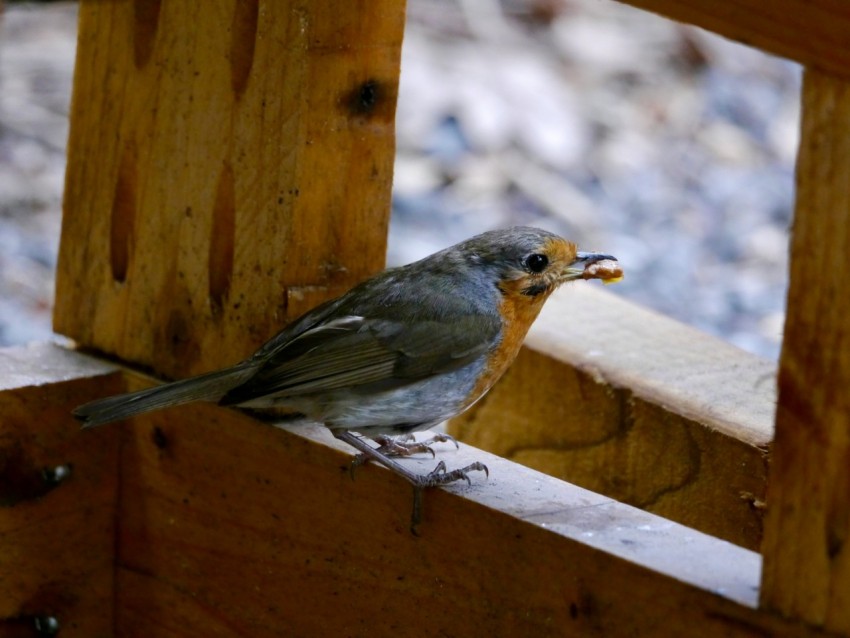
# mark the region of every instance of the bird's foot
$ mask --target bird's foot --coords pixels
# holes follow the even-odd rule
[[[419,453],[429,453],[433,459],[436,455],[432,446],[437,443],[449,442],[454,444],[456,448],[460,448],[457,441],[448,434],[437,433],[428,439],[417,442],[412,434],[407,434],[400,437],[393,437],[384,435],[373,438],[379,445],[374,451],[389,458],[407,457]],[[356,468],[374,459],[374,457],[362,453],[355,456],[351,464],[352,475]]]
[[[444,462],[440,461],[434,469],[428,474],[418,476],[421,482],[417,485],[422,488],[444,485],[460,480],[466,480],[469,486],[471,484],[471,480],[468,475],[469,472],[476,471],[483,471],[486,477],[489,477],[489,471],[486,465],[480,462],[475,462],[465,467],[448,471]]]
[[[424,489],[431,487],[442,486],[460,480],[465,480],[470,484],[469,472],[482,471],[489,477],[488,468],[482,463],[476,462],[455,470],[448,471],[444,462],[440,461],[434,469],[427,474],[417,474],[393,460],[392,455],[385,454],[382,450],[383,446],[387,445],[389,437],[376,439],[379,444],[378,448],[373,447],[350,431],[333,431],[334,437],[349,444],[360,452],[352,464],[352,468],[369,460],[380,463],[396,474],[404,478],[413,485],[414,497],[411,525],[411,532],[418,535],[418,527],[422,518],[422,504]],[[457,445],[456,441],[446,435],[436,435],[432,439],[419,443],[427,445],[436,442],[450,441]],[[410,446],[403,440],[394,440],[392,445]]]
[[[422,502],[425,488],[441,486],[460,480],[466,480],[471,487],[471,480],[468,474],[474,471],[483,471],[489,479],[489,471],[486,465],[480,462],[475,462],[464,467],[448,471],[444,462],[440,461],[430,473],[416,476],[418,480],[413,484],[414,495],[411,522],[411,531],[414,535],[418,535],[418,527],[422,519]]]

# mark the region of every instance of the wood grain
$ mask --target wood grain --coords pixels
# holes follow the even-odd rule
[[[808,628],[755,610],[761,559],[757,554],[471,448],[439,450],[440,458],[453,468],[480,459],[490,467],[490,480],[427,492],[420,538],[408,531],[412,494],[408,484],[378,466],[361,467],[352,481],[348,468],[352,453],[319,426],[295,423],[278,429],[241,414],[211,406],[188,406],[136,419],[124,432],[116,582],[118,636],[219,636],[415,635],[619,636],[814,635]],[[407,461],[422,472],[432,469],[433,459]],[[439,612],[421,613],[437,604]]]
[[[850,83],[809,69],[804,78],[801,146],[797,166],[797,205],[792,233],[790,279],[784,344],[780,358],[777,428],[772,466],[765,536],[764,604],[780,612],[850,635],[850,427],[850,298],[846,291],[846,276],[850,263]]]
[[[767,468],[766,451],[771,439],[775,400],[774,365],[684,325],[624,301],[594,285],[581,282],[559,291],[548,303],[534,327],[518,360],[486,398],[450,425],[450,431],[468,443],[622,501],[668,517],[752,549],[759,548]]]
[[[95,361],[47,345],[34,358],[0,351],[0,378],[32,379],[26,389],[0,384],[3,442],[11,431],[36,465],[73,462],[72,480],[35,500],[0,510],[0,611],[0,636],[28,635],[25,621],[45,608],[59,617],[63,636],[396,636],[400,635],[633,636],[823,636],[822,632],[756,609],[761,558],[755,553],[466,446],[455,452],[449,445],[437,452],[452,468],[478,459],[490,466],[490,480],[427,492],[421,537],[408,532],[412,496],[409,484],[379,467],[367,465],[350,478],[351,453],[322,427],[298,422],[279,427],[215,406],[187,406],[145,416],[126,424],[82,432],[69,420],[68,409],[78,400],[151,383],[135,374],[117,375]],[[430,470],[434,460],[406,460],[419,471]]]
[[[407,531],[412,496],[408,485],[374,466],[363,469],[352,482],[345,467],[351,457],[327,446],[327,436],[319,429],[304,439],[213,411],[188,410],[170,419],[164,415],[139,423],[127,451],[120,543],[119,589],[121,596],[119,624],[129,636],[145,636],[154,631],[176,636],[209,635],[420,635],[617,635],[627,625],[674,636],[688,620],[687,605],[712,594],[654,573],[642,597],[647,607],[650,590],[662,597],[673,621],[662,620],[663,611],[633,619],[634,608],[619,609],[617,586],[603,585],[595,545],[578,550],[569,535],[592,537],[604,547],[628,546],[630,556],[651,555],[674,570],[677,560],[687,562],[682,547],[715,555],[711,570],[692,572],[751,599],[758,575],[758,557],[721,543],[587,493],[524,470],[515,474],[503,460],[475,454],[491,466],[493,482],[456,493],[428,493],[421,539]],[[622,557],[609,556],[606,581],[638,583],[648,575]],[[742,605],[717,597],[710,606],[728,613]],[[168,442],[164,450],[152,444],[151,429],[160,428]],[[472,459],[466,455],[450,454],[443,458],[453,466]],[[727,626],[728,621],[714,618],[703,635]],[[688,541],[673,554],[676,533],[688,534]],[[439,613],[416,613],[433,605],[437,596]]]
[[[725,37],[798,62],[806,66],[821,69],[842,77],[850,77],[850,5],[839,0],[774,0],[767,2],[760,0],[727,0],[723,2],[712,0],[618,0],[624,3],[654,12],[675,20],[696,25]]]
[[[338,294],[383,267],[392,176],[395,107],[405,4],[388,0],[376,2],[271,2],[220,0],[201,2],[81,2],[78,52],[72,106],[63,230],[57,278],[55,330],[84,344],[175,378],[236,362],[295,317],[325,298]]]
[[[33,347],[0,350],[0,636],[33,636],[35,617],[51,616],[58,621],[61,636],[109,637],[113,635],[114,561],[118,460],[118,439],[114,436],[82,437],[70,411],[77,403],[100,393],[121,391],[122,375],[108,373],[107,367],[50,345]],[[61,482],[51,481],[48,473],[64,465],[69,475]]]

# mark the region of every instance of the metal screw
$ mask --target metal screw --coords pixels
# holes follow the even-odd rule
[[[55,486],[60,484],[69,478],[71,474],[71,464],[63,464],[52,468],[44,468],[42,471],[42,475],[44,482],[52,486]]]
[[[60,623],[56,617],[47,615],[34,616],[34,626],[37,633],[42,636],[52,636],[57,634],[60,629]]]

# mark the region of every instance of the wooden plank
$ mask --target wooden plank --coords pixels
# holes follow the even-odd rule
[[[260,3],[256,0],[213,0],[202,2],[81,2],[78,53],[72,106],[63,231],[57,278],[55,329],[83,344],[150,367],[167,376],[182,376],[237,362],[293,318],[325,298],[335,295],[383,267],[393,165],[395,105],[405,4],[391,0],[338,3],[327,0]]]
[[[68,418],[72,403],[115,391],[117,385],[134,388],[151,382],[132,373],[122,382],[104,366],[79,366],[79,357],[48,346],[31,362],[20,355],[0,368],[0,399],[10,393],[4,377],[37,379],[31,396],[14,407],[26,432],[38,432],[49,421],[45,439],[68,446],[36,463],[72,460],[73,480],[41,498],[51,514],[20,529],[8,522],[9,510],[0,510],[0,529],[15,533],[3,538],[0,583],[17,583],[23,571],[38,570],[41,558],[24,554],[31,548],[44,549],[52,586],[68,585],[61,612],[62,635],[171,636],[392,635],[677,636],[813,636],[826,634],[756,609],[760,555],[466,446],[438,452],[451,467],[482,459],[491,468],[490,480],[428,492],[420,538],[408,532],[412,491],[404,481],[377,466],[361,467],[352,481],[348,468],[352,454],[318,425],[295,423],[280,427],[216,406],[187,406],[140,418],[129,424],[81,432]],[[21,610],[9,604],[27,593],[11,586],[0,598],[17,615]],[[113,550],[116,554],[114,627],[109,597]],[[410,459],[409,463],[426,472],[435,461]],[[114,512],[116,476],[119,480],[120,511]],[[45,551],[44,533],[58,540]],[[0,625],[0,636],[18,627]]]
[[[776,442],[773,455],[765,540],[764,604],[782,613],[850,635],[850,423],[850,301],[845,288],[845,276],[850,268],[850,93],[850,83],[809,69],[804,77],[801,145],[797,165],[797,205],[792,233],[790,279],[784,342],[780,362]]]
[[[452,467],[480,459],[490,467],[491,479],[427,493],[420,538],[408,532],[412,493],[406,482],[376,466],[361,467],[352,481],[348,470],[351,453],[319,426],[298,423],[276,428],[236,412],[209,406],[187,406],[138,418],[124,430],[117,582],[119,636],[358,635],[413,632],[418,635],[653,636],[693,636],[816,635],[808,628],[756,610],[760,562],[758,554],[463,445],[460,451],[440,450],[440,457]],[[431,469],[434,460],[408,460],[422,472]],[[111,438],[118,430],[106,428],[83,434]]]
[[[0,548],[0,636],[34,636],[36,618],[55,618],[62,636],[109,636],[113,634],[113,585],[118,458],[117,437],[82,438],[69,410],[81,400],[122,388],[122,375],[108,373],[107,367],[49,344],[34,347],[0,350]]]
[[[723,2],[712,0],[618,0],[624,3],[654,12],[677,21],[693,24],[728,38],[798,62],[806,66],[818,68],[843,77],[850,77],[850,5],[840,0],[774,0],[767,2],[760,0],[727,0]]]
[[[775,399],[775,365],[679,323],[625,301],[598,287],[581,282],[560,290],[547,304],[530,333],[521,356],[498,385],[470,411],[451,423],[450,432],[467,442],[526,465],[752,549],[759,548],[767,466],[766,451],[771,439]]]

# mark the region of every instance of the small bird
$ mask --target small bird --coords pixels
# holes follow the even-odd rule
[[[406,266],[390,268],[301,316],[264,344],[254,355],[231,367],[144,390],[97,400],[75,408],[74,415],[88,428],[173,406],[199,401],[249,408],[287,407],[325,424],[335,436],[360,452],[354,463],[375,460],[414,484],[413,530],[420,523],[422,489],[468,478],[468,472],[488,470],[481,462],[448,472],[442,460],[430,474],[416,474],[393,458],[430,450],[430,443],[452,439],[439,436],[424,442],[411,441],[413,432],[427,429],[467,410],[493,386],[517,356],[526,334],[550,294],[563,282],[579,279],[620,280],[622,272],[613,256],[577,251],[576,245],[550,232],[525,226],[486,232]]]

